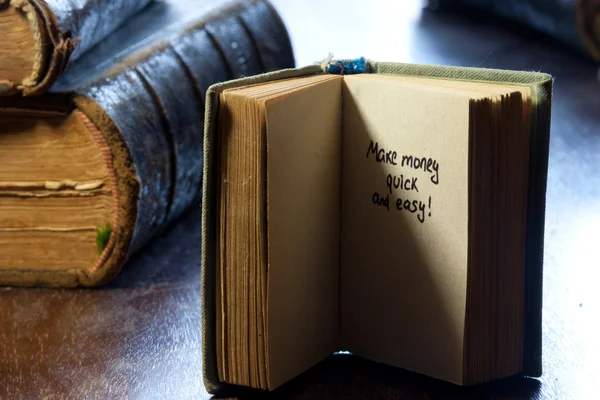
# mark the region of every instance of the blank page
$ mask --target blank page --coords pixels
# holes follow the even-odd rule
[[[337,350],[339,311],[339,244],[341,177],[341,77],[330,77],[326,81],[291,92],[266,102],[267,138],[269,264],[268,269],[268,356],[269,388],[273,389],[311,367]]]

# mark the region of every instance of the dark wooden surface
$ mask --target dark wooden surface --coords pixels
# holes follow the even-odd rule
[[[600,89],[596,68],[574,53],[531,32],[516,30],[514,25],[481,18],[469,20],[459,16],[421,13],[419,5],[408,1],[335,2],[274,0],[290,29],[300,65],[324,58],[329,50],[341,57],[365,56],[382,61],[399,61],[548,71],[556,77],[554,101],[547,210],[544,297],[544,376],[540,379],[514,378],[475,388],[460,388],[418,375],[347,356],[334,356],[272,393],[269,397],[306,399],[403,398],[413,399],[464,398],[548,398],[573,399],[596,398],[600,373],[600,288],[600,174]],[[208,399],[201,377],[199,212],[195,210],[161,239],[136,258],[110,286],[96,290],[0,289],[0,399],[124,399]],[[240,397],[257,395],[251,391]]]

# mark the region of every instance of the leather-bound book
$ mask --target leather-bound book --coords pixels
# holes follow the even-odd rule
[[[525,25],[550,36],[564,43],[598,62],[600,61],[600,0],[504,0],[500,1],[490,0],[429,0],[429,6],[433,9],[453,9],[480,12],[489,12]]]
[[[77,58],[111,33],[129,18],[144,8],[152,0],[0,0],[0,77],[0,95],[20,93],[27,95],[39,94],[47,91],[68,65],[69,61]]]
[[[121,28],[108,41],[135,49],[133,53],[115,48],[112,57],[108,48],[101,46],[81,59],[57,86],[66,90],[33,97],[4,97],[0,105],[0,241],[3,250],[0,259],[0,285],[41,286],[93,286],[102,284],[114,277],[129,257],[162,232],[189,207],[200,199],[202,177],[204,101],[207,89],[213,83],[292,66],[294,62],[289,36],[277,13],[266,0],[239,0],[232,2],[213,2],[200,7],[181,25],[179,17],[192,2],[164,3],[149,16],[140,15],[134,25]],[[175,23],[157,32],[151,20]],[[90,83],[85,77],[100,73],[101,68],[109,68]],[[85,65],[96,65],[85,75]],[[136,42],[131,43],[133,30]]]

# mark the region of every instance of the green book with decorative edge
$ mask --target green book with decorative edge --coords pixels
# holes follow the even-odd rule
[[[207,92],[205,122],[202,233],[202,294],[203,372],[206,389],[212,393],[239,386],[273,390],[339,350],[460,385],[472,385],[516,375],[541,377],[541,342],[543,244],[552,88],[552,77],[544,73],[378,62],[361,59],[332,61],[331,57],[319,65],[285,70],[212,85]]]

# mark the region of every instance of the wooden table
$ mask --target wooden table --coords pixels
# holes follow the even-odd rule
[[[516,31],[514,25],[481,19],[474,21],[457,16],[422,13],[417,1],[350,1],[338,2],[274,0],[290,29],[299,64],[311,63],[334,51],[337,58],[364,56],[377,60],[429,63],[545,71],[556,76],[548,189],[544,305],[544,376],[539,380],[516,378],[474,388],[462,388],[349,356],[334,356],[271,394],[275,397],[296,398],[402,398],[419,399],[455,397],[482,398],[595,398],[600,374],[600,288],[600,90],[596,67],[572,52],[529,31]],[[202,383],[201,374],[199,213],[195,209],[178,225],[136,258],[110,286],[96,290],[0,289],[0,398],[94,399],[115,398],[151,399],[208,398]]]

